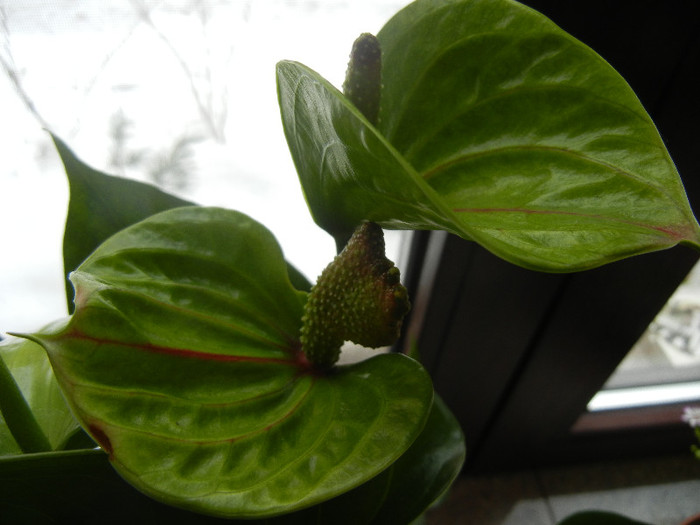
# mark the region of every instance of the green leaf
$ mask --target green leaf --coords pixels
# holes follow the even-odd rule
[[[113,234],[156,213],[177,207],[195,205],[196,204],[164,192],[152,185],[133,180],[106,174],[90,167],[77,158],[70,148],[56,136],[51,136],[64,165],[70,188],[70,198],[64,238],[64,267],[66,275],[77,268],[80,263],[100,244]],[[295,288],[304,291],[310,291],[311,285],[307,278],[292,265],[287,262],[289,275]],[[69,312],[73,312],[73,287],[67,279],[66,286]]]
[[[3,415],[0,410],[0,457],[11,455],[16,455],[24,453],[17,443]]]
[[[364,220],[380,223],[389,228],[412,228],[419,224],[436,229],[449,229],[451,212],[442,202],[440,198],[403,158],[341,93],[314,71],[299,63],[284,61],[277,64],[278,93],[285,135],[311,212],[316,222],[335,237],[349,238],[356,226]],[[404,221],[406,216],[414,217],[410,225]]]
[[[221,523],[215,519],[165,506],[140,494],[123,481],[108,465],[107,455],[98,451],[85,451],[27,455],[0,459],[0,514],[13,522],[29,521],[36,516],[44,517],[48,522],[85,521],[91,516],[99,515],[106,523],[118,523],[130,520],[145,521],[166,520],[170,523]],[[264,525],[345,525],[373,524],[380,525],[405,525],[432,503],[459,472],[464,455],[464,443],[455,419],[437,397],[425,427],[406,453],[384,472],[353,490],[308,509],[264,520]],[[250,523],[250,521],[234,520],[226,523]]]
[[[78,431],[79,427],[63,397],[52,371],[49,361],[43,348],[34,342],[15,338],[11,338],[0,342],[0,365],[4,365],[11,374],[30,412],[31,425],[38,424],[39,431],[48,442],[40,448],[45,450],[61,448],[66,440]],[[15,443],[4,420],[0,419],[0,455],[18,454],[22,451]],[[7,417],[5,402],[9,401],[9,396],[3,394],[0,405]]]
[[[134,180],[105,174],[94,169],[82,162],[61,139],[52,135],[55,146],[63,163],[69,183],[70,198],[63,243],[64,269],[66,276],[73,270],[108,237],[124,228],[158,212],[176,207],[193,205],[193,203],[164,192],[154,186]],[[67,279],[66,289],[69,312],[73,312],[73,288]]]
[[[435,396],[430,416],[422,433],[409,449],[391,468],[391,483],[380,511],[371,523],[378,525],[400,525],[411,522],[428,509],[450,486],[460,472],[463,465],[466,453],[464,437],[457,420],[439,396]]]
[[[99,450],[78,451],[29,454],[0,458],[0,514],[4,523],[31,524],[93,523],[114,524],[127,523],[180,524],[194,525],[203,524],[222,524],[221,520],[188,512],[161,504],[145,496],[126,483],[111,467],[105,453]]]
[[[414,441],[426,422],[432,401],[432,387],[426,371],[415,361],[400,355],[385,355],[323,374],[311,368],[299,349],[298,335],[306,294],[292,288],[280,248],[269,231],[242,213],[213,208],[184,207],[160,213],[117,233],[100,246],[70,277],[76,288],[76,314],[32,337],[46,348],[59,381],[80,422],[105,449],[118,472],[138,489],[166,503],[218,516],[237,517],[265,517],[314,505],[362,484],[392,464]]]
[[[220,523],[220,520],[163,505],[139,493],[121,479],[109,466],[106,454],[99,451],[86,451],[28,455],[0,458],[0,514],[11,522],[54,523],[91,521],[97,514],[105,523],[122,523],[128,520],[192,524]],[[263,525],[356,525],[365,524],[388,525],[404,525],[431,503],[457,474],[464,456],[464,443],[455,419],[437,397],[422,433],[408,450],[391,468],[351,491],[307,509],[263,520]],[[251,521],[231,520],[226,523],[242,525]]]
[[[505,259],[529,268],[548,271],[569,271],[590,268],[628,256],[687,243],[699,245],[700,232],[676,170],[651,119],[625,81],[601,57],[535,11],[508,0],[416,1],[397,14],[377,35],[383,50],[383,88],[378,129],[373,128],[338,91],[309,69],[290,62],[278,64],[278,88],[284,128],[315,221],[333,235],[364,218],[390,228],[443,229],[475,241]]]
[[[4,438],[0,442],[0,454],[11,454],[39,452],[50,450],[50,445],[43,431],[37,422],[17,383],[2,357],[0,357],[0,435]]]
[[[312,283],[308,280],[306,276],[299,271],[295,266],[288,262],[287,263],[287,269],[290,281],[296,290],[305,292],[309,293],[312,287]]]
[[[436,395],[429,417],[421,434],[411,446],[391,467],[361,486],[338,497],[306,510],[285,517],[284,524],[306,525],[313,524],[356,525],[361,524],[384,525],[404,525],[416,519],[447,490],[461,470],[465,456],[464,437],[457,421],[441,399]]]

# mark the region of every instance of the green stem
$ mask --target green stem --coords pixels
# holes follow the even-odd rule
[[[26,453],[33,453],[50,451],[52,446],[36,420],[20,389],[13,377],[4,360],[0,356],[0,411],[12,435],[22,451]]]
[[[107,454],[101,449],[82,449],[80,450],[58,451],[0,457],[0,469],[5,479],[30,480],[39,475],[48,482],[53,478],[57,478],[68,473],[89,476],[97,482],[104,477],[102,473],[105,468],[113,475],[114,471],[109,466]]]

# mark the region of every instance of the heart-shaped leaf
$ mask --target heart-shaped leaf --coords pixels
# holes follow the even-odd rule
[[[679,177],[653,123],[626,82],[603,59],[535,11],[507,0],[458,0],[446,2],[418,0],[400,12],[377,34],[383,50],[383,91],[377,130],[336,90],[310,69],[290,61],[278,64],[278,90],[285,133],[312,213],[320,226],[337,236],[364,218],[390,228],[443,229],[475,241],[509,261],[541,271],[571,271],[593,267],[627,256],[700,241],[700,229],[691,211]]]
[[[156,213],[177,207],[193,205],[197,205],[165,192],[150,184],[111,175],[98,171],[82,162],[64,142],[56,136],[52,136],[55,146],[64,165],[70,188],[70,198],[63,244],[64,267],[66,275],[77,268],[80,263],[96,248],[111,235]],[[289,275],[293,285],[299,290],[310,291],[311,285],[304,275],[291,264],[287,263]],[[73,288],[68,280],[66,290],[70,312],[72,311]]]
[[[320,505],[271,521],[271,525],[322,525],[328,523],[339,525],[369,524],[374,525],[403,525],[411,523],[445,492],[460,472],[465,456],[465,443],[459,424],[440,397],[436,395],[430,414],[422,433],[406,452],[389,468],[365,484]]]
[[[106,454],[90,450],[70,453],[37,454],[0,458],[0,515],[21,523],[38,516],[58,522],[88,520],[90,516],[99,515],[106,523],[152,520],[166,520],[170,523],[202,524],[221,523],[216,519],[161,505],[133,490],[107,466]],[[440,495],[459,472],[464,458],[464,440],[456,420],[437,396],[429,417],[421,434],[406,452],[388,469],[355,489],[307,509],[264,520],[264,525],[357,525],[362,524],[385,525],[405,525],[417,517]],[[227,520],[229,524],[247,524],[250,520]]]
[[[389,466],[411,445],[425,424],[432,402],[432,386],[426,371],[416,362],[402,355],[381,355],[367,361],[321,374],[310,367],[299,349],[298,335],[306,294],[292,288],[280,247],[267,229],[241,213],[213,208],[183,207],[157,214],[114,235],[98,248],[70,277],[76,288],[76,314],[31,337],[46,347],[57,377],[80,422],[102,446],[121,475],[139,489],[162,501],[208,514],[232,517],[259,517],[278,514],[316,504],[362,484]]]
[[[52,135],[53,142],[64,166],[69,183],[70,197],[63,242],[64,271],[66,276],[72,271],[96,248],[111,235],[128,226],[158,212],[182,206],[194,204],[164,192],[154,186],[133,180],[106,174],[94,169],[82,162],[58,136]],[[73,289],[70,282],[66,281],[66,289],[69,311],[72,311]]]
[[[450,486],[460,472],[466,455],[465,442],[459,423],[440,397],[436,395],[430,417],[421,435],[408,450],[391,468],[391,482],[380,510],[374,517],[372,523],[376,525],[399,525],[412,522],[442,495]]]
[[[364,220],[381,223],[384,227],[403,228],[425,227],[439,229],[450,229],[452,212],[440,198],[403,158],[346,98],[321,76],[305,66],[296,62],[282,61],[277,66],[278,93],[285,134],[295,163],[310,210],[316,222],[335,237],[349,237],[357,225]]]

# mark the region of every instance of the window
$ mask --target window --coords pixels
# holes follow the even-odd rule
[[[589,411],[621,409],[647,405],[692,402],[700,399],[700,291],[697,284],[700,279],[700,265],[695,265],[691,271],[605,384],[603,388],[588,404]]]

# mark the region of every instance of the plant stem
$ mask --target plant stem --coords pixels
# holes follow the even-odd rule
[[[28,453],[46,452],[52,450],[49,441],[36,420],[20,389],[2,357],[0,357],[0,411],[12,435],[22,451]]]

